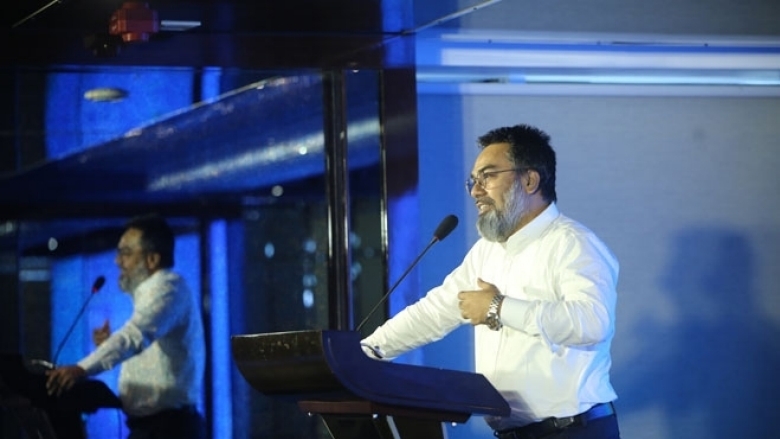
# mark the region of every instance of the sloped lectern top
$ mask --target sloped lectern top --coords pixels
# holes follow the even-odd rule
[[[233,336],[231,340],[233,357],[242,375],[256,390],[267,395],[288,396],[298,400],[312,399],[338,401],[357,399],[410,409],[431,410],[455,413],[506,416],[510,411],[507,403],[482,374],[378,361],[367,357],[360,347],[360,334],[353,331],[324,330],[271,333]]]

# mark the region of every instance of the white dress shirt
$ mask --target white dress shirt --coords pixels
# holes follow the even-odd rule
[[[484,375],[509,403],[512,414],[507,418],[487,417],[488,425],[497,430],[521,426],[550,417],[571,416],[585,411],[595,404],[614,400],[616,396],[609,379],[611,341],[613,337],[618,271],[618,262],[608,248],[587,228],[559,213],[557,206],[553,203],[535,219],[513,235],[504,243],[496,243],[481,239],[472,247],[461,264],[445,278],[443,284],[431,290],[419,301],[403,310],[363,340],[363,344],[378,347],[387,358],[393,358],[409,350],[439,339],[460,325],[469,322],[461,317],[457,296],[460,291],[477,290],[477,278],[495,285],[505,297],[500,312],[503,329],[493,332],[484,325],[475,326],[475,371]]]
[[[205,362],[205,350],[202,321],[198,302],[179,275],[168,270],[158,270],[139,285],[131,295],[133,300],[133,312],[131,317],[120,329],[116,331],[93,352],[77,363],[91,375],[100,373],[122,363],[122,367],[119,377],[119,395],[125,412],[132,416],[145,416],[167,409],[197,404],[200,400]]]

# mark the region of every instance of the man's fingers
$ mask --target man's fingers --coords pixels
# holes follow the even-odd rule
[[[96,346],[100,346],[110,335],[110,328],[108,319],[106,319],[101,327],[92,330],[92,336],[93,342]]]
[[[84,376],[84,371],[77,366],[66,366],[47,372],[46,388],[49,395],[53,395],[60,396],[64,392],[72,388],[81,377]]]
[[[47,376],[46,387],[48,395],[53,395],[61,393],[60,389],[61,383],[60,385],[61,370],[55,370],[47,372]]]
[[[484,317],[483,313],[481,313],[478,299],[480,294],[480,292],[465,291],[467,292],[460,292],[458,296],[459,300],[459,307],[461,311],[461,316],[465,319],[469,320],[471,324],[476,326],[481,323]]]

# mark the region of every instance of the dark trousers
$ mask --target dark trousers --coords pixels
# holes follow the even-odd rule
[[[128,439],[207,439],[204,417],[193,407],[164,410],[149,416],[137,417],[128,417],[127,422],[130,432]]]
[[[573,425],[557,431],[541,435],[529,434],[519,431],[514,436],[512,439],[620,439],[617,418],[615,414],[601,418],[591,420],[581,425]]]

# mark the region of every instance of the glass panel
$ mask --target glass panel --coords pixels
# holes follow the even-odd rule
[[[242,324],[231,328],[234,333],[254,333],[292,331],[311,329],[329,329],[328,267],[329,239],[328,208],[325,193],[326,178],[324,168],[315,176],[290,181],[282,179],[264,185],[252,200],[257,205],[245,207],[243,222],[245,254],[244,298],[240,302]],[[381,186],[377,75],[374,70],[347,73],[345,80],[347,131],[347,160],[348,165],[351,263],[350,271],[353,293],[353,307],[365,308],[364,301],[372,305],[383,290],[384,281],[381,236]],[[292,403],[264,397],[248,387],[241,375],[234,376],[234,412],[233,437],[329,437],[319,419],[306,416]],[[317,137],[323,141],[321,130]]]
[[[383,187],[381,159],[380,118],[380,107],[378,86],[380,81],[378,72],[369,70],[348,72],[345,79],[346,91],[348,131],[348,162],[350,167],[349,182],[351,228],[350,233],[352,298],[353,322],[350,328],[354,329],[367,317],[369,312],[379,301],[386,288],[386,265],[384,248],[382,191]],[[384,319],[384,308],[379,308],[374,314],[377,319]]]
[[[328,286],[331,269],[348,270],[354,294],[350,302],[353,328],[380,298],[385,284],[378,72],[370,70],[344,72],[348,150],[344,154],[349,184],[350,267],[329,267],[331,231],[328,214],[323,95],[324,85],[319,73],[175,69],[100,69],[105,83],[126,87],[128,101],[84,110],[98,103],[84,101],[84,82],[95,83],[95,70],[18,71],[18,87],[27,82],[51,84],[21,103],[20,114],[43,113],[43,124],[57,129],[34,128],[40,137],[34,143],[13,133],[8,142],[18,142],[20,157],[35,157],[3,170],[18,174],[1,180],[3,200],[22,209],[0,219],[3,301],[11,306],[1,315],[10,316],[2,347],[30,358],[50,361],[84,301],[90,303],[57,359],[60,363],[73,363],[92,350],[90,331],[110,318],[112,328],[118,328],[131,313],[129,298],[117,290],[114,251],[126,218],[155,210],[170,219],[178,234],[176,270],[184,271],[191,289],[202,296],[210,357],[203,411],[210,414],[214,437],[328,438],[320,419],[303,414],[293,402],[269,398],[250,388],[233,366],[227,341],[232,334],[328,329],[330,308]],[[135,122],[113,117],[138,99],[157,100],[172,106],[160,111],[134,107],[146,117]],[[125,432],[120,416],[112,412],[90,416],[86,430]],[[166,96],[179,90],[164,84],[185,81],[190,89],[185,98],[165,103]],[[91,285],[99,274],[109,279],[100,295],[89,296]],[[115,372],[99,376],[116,389]]]

